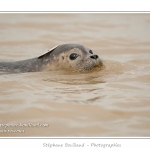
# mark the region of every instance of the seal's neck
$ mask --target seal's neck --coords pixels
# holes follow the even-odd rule
[[[32,58],[32,59],[25,60],[12,62],[0,62],[0,71],[15,73],[31,72],[41,71],[43,66],[42,62],[41,62],[42,60],[36,58]]]

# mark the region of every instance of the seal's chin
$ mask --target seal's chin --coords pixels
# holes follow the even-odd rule
[[[95,60],[89,59],[85,62],[87,63],[85,63],[78,65],[77,71],[80,72],[87,72],[92,71],[96,69],[101,69],[103,65],[102,61],[99,59]]]
[[[95,66],[100,68],[101,66],[102,68],[103,64],[101,60],[99,59],[95,61]]]

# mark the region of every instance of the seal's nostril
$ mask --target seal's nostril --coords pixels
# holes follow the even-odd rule
[[[98,55],[95,55],[96,59],[98,58]]]
[[[93,55],[91,56],[90,57],[90,58],[95,59],[99,58],[98,57],[98,55]]]

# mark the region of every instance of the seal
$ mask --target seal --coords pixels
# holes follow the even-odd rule
[[[84,45],[74,44],[62,44],[64,45],[59,45],[53,48],[47,52],[40,56],[35,58],[24,60],[12,62],[0,62],[0,71],[8,72],[13,73],[35,72],[44,71],[60,70],[61,69],[65,70],[70,70],[80,72],[84,72],[92,70],[95,68],[100,68],[104,65],[98,55],[95,54],[94,55],[92,50],[83,46]]]

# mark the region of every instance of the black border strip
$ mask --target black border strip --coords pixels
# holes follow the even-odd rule
[[[20,137],[15,138],[11,137],[13,138],[8,137],[10,138],[5,137],[7,138],[2,137],[2,138],[0,136],[0,139],[145,139],[150,139],[150,137],[146,138],[147,137],[141,138],[142,137],[136,138],[120,138],[122,137],[114,138],[108,138],[110,137],[106,138],[94,138],[90,137],[92,138],[85,138],[87,137],[83,138],[79,137],[81,138],[73,138],[69,137],[65,138],[59,138],[61,137],[55,138],[57,137],[51,138],[47,137],[47,138],[46,137],[42,138],[43,137],[37,138],[39,137],[32,137],[34,138],[31,137],[27,138],[29,137],[25,138],[26,137],[20,138],[22,137],[18,138]]]
[[[146,13],[150,13],[150,11],[0,11],[0,13],[3,12],[15,13],[24,12],[24,13],[28,12],[35,13],[33,12],[39,13],[43,12],[50,13],[54,13],[52,12],[57,13],[55,12],[60,13],[81,13],[79,12],[88,13],[120,13],[118,12],[125,13],[131,13],[129,12],[133,13],[131,12],[139,13],[137,12],[142,13],[140,12]]]

